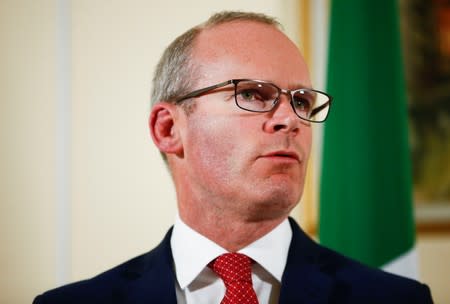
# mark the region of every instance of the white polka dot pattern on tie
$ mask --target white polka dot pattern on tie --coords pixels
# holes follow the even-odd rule
[[[251,274],[251,262],[250,258],[243,254],[237,253],[228,253],[220,256],[208,265],[223,280],[226,287],[226,292],[221,304],[236,304],[240,303],[247,304],[258,304],[256,294],[253,288]]]

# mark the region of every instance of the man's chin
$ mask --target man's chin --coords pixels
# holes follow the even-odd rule
[[[254,209],[252,213],[264,218],[269,219],[273,219],[287,216],[294,207],[298,204],[299,200],[299,196],[292,193],[282,192],[278,193],[274,192],[270,197],[261,198],[253,204],[253,209]]]

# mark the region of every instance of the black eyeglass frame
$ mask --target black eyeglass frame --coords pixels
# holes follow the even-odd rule
[[[272,111],[278,102],[280,97],[282,93],[290,95],[290,103],[294,112],[300,119],[311,122],[316,123],[320,123],[324,122],[327,118],[330,110],[333,97],[325,92],[309,88],[301,88],[293,90],[283,89],[280,88],[276,85],[270,82],[262,80],[246,79],[232,79],[217,84],[193,91],[183,96],[175,101],[176,105],[187,99],[194,98],[202,95],[216,89],[232,84],[234,84],[234,89],[235,93],[234,97],[236,105],[241,109],[246,111],[260,113],[266,113]],[[258,111],[259,110],[251,110],[244,108],[240,106],[237,100],[237,84],[243,81],[249,81],[271,85],[278,90],[278,95],[273,102],[271,109]],[[310,116],[310,118],[328,106],[329,108],[325,117],[321,120],[312,120],[301,116],[296,112],[294,104],[294,94],[300,91],[306,91],[318,93],[324,95],[329,99],[325,103],[312,110]]]

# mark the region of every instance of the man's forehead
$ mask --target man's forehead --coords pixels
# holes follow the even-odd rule
[[[223,50],[227,50],[237,47],[244,52],[246,44],[253,44],[258,43],[262,46],[271,41],[274,36],[286,37],[286,43],[291,41],[274,25],[267,24],[260,22],[244,20],[236,20],[216,25],[202,30],[196,40],[196,45],[202,49],[207,50],[214,50],[218,49]]]
[[[199,76],[204,79],[204,85],[215,81],[218,82],[230,79],[243,78],[259,79],[273,82],[278,85],[288,88],[310,87],[310,81],[307,66],[296,45],[284,34],[276,26],[253,21],[235,21],[225,23],[206,29],[199,35],[194,44],[193,59],[198,68]]]

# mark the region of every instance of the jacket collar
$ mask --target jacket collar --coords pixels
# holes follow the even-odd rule
[[[154,303],[157,298],[157,303],[166,304],[171,304],[176,303],[175,284],[175,278],[172,254],[170,246],[170,240],[172,232],[172,227],[162,241],[155,249],[137,259],[126,268],[122,273],[122,278],[129,283],[122,284],[122,289],[119,293],[123,299],[123,303],[137,304]]]
[[[329,252],[318,245],[306,235],[292,218],[289,219],[293,233],[286,266],[283,276],[279,303],[306,303],[310,304],[329,303],[336,289],[335,278],[329,273],[332,267],[330,258],[328,256]]]
[[[336,290],[336,283],[334,278],[331,274],[333,266],[329,257],[329,251],[325,250],[307,236],[293,219],[289,218],[293,234],[289,250],[286,267],[282,278],[279,302],[283,304],[292,303],[306,303],[310,304],[329,303]],[[170,240],[172,232],[172,227],[162,241],[156,248],[143,256],[130,262],[128,266],[122,273],[122,277],[125,282],[117,293],[117,299],[121,298],[123,303],[131,303],[135,304],[152,303],[156,298],[160,304],[176,303],[175,285],[176,281],[170,244]]]

